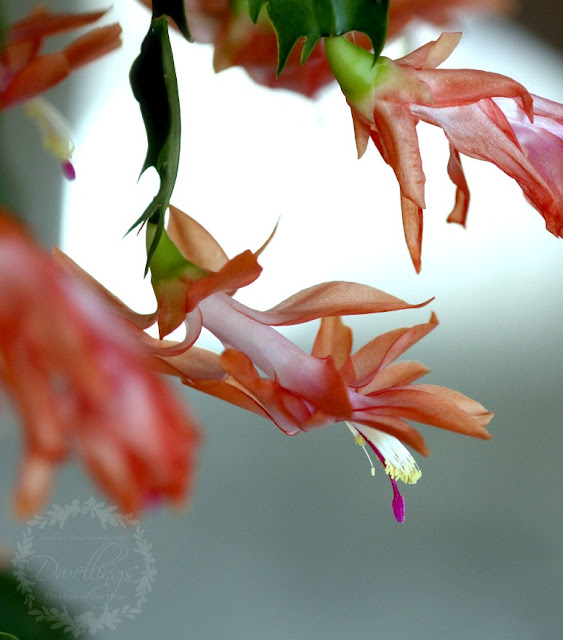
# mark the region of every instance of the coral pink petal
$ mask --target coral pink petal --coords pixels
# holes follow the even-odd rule
[[[373,403],[371,414],[375,417],[382,415],[401,418],[432,425],[437,427],[477,438],[486,439],[491,438],[481,420],[467,413],[456,399],[441,395],[423,388],[419,390],[419,385],[414,385],[406,388],[395,388],[381,392],[369,398]]]
[[[58,249],[54,247],[53,252],[53,259],[68,272],[73,274],[77,279],[81,281],[90,289],[95,291],[106,301],[116,314],[130,322],[134,325],[141,329],[145,329],[153,325],[156,320],[157,312],[149,314],[140,314],[133,311],[116,296],[107,289],[91,276],[66,254]]]
[[[207,230],[189,216],[170,204],[169,208],[170,214],[167,231],[171,239],[186,259],[203,269],[215,272],[223,268],[228,263],[228,257],[219,244]]]
[[[61,52],[38,57],[31,61],[13,77],[5,91],[0,93],[0,110],[24,101],[51,88],[56,85],[69,75],[71,69],[65,56]]]
[[[117,24],[107,26],[95,29],[75,40],[63,49],[63,53],[67,59],[72,70],[76,69],[120,47],[121,43],[120,37],[121,33],[121,27]]]
[[[31,40],[42,39],[46,37],[67,31],[79,28],[98,21],[106,12],[106,10],[87,13],[75,14],[55,14],[43,8],[38,8],[32,14],[12,25],[9,30],[8,44]]]
[[[369,342],[352,356],[350,363],[350,369],[344,369],[343,374],[347,383],[356,387],[363,387],[369,383],[379,371],[392,362],[425,336],[439,324],[436,315],[432,313],[429,322],[417,325],[413,327],[396,329],[379,336]]]
[[[319,358],[332,357],[336,368],[340,370],[350,356],[352,348],[352,332],[350,328],[343,324],[339,317],[324,317],[321,321],[321,325],[315,340],[312,351],[312,355]]]
[[[398,298],[373,287],[357,283],[339,281],[325,283],[305,289],[275,306],[270,310],[261,312],[249,308],[233,299],[232,305],[236,310],[261,323],[273,326],[285,326],[303,323],[323,317],[345,315],[354,315],[385,312],[402,309],[418,308],[427,305],[431,300],[416,304],[410,304]]]
[[[369,395],[385,389],[400,385],[403,386],[409,384],[428,373],[431,369],[420,363],[412,361],[403,361],[391,364],[380,369],[373,379],[364,387],[358,390],[363,395]]]
[[[455,203],[453,208],[447,219],[448,222],[455,223],[465,226],[466,222],[470,198],[469,190],[461,162],[459,152],[450,143],[450,155],[447,167],[449,177],[456,187]]]
[[[231,260],[219,271],[208,276],[195,281],[190,286],[187,292],[186,299],[186,311],[191,311],[206,298],[218,292],[225,292],[245,286],[255,281],[259,276],[262,270],[257,261],[255,254],[247,250],[236,256]]]
[[[445,61],[451,54],[457,46],[462,36],[461,32],[455,32],[453,33],[442,33],[436,41],[432,41],[420,47],[414,51],[395,61],[403,64],[408,65],[417,69],[432,69],[437,67]]]

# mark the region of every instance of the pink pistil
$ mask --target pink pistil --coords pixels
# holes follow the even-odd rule
[[[396,482],[393,478],[389,478],[392,485],[393,493],[392,507],[394,515],[398,523],[403,523],[405,519],[405,505],[404,500],[399,490]],[[368,438],[366,442],[384,466],[386,466],[386,462],[384,457]]]
[[[68,180],[73,181],[76,177],[76,173],[73,164],[69,161],[71,160],[67,160],[61,163],[61,167],[63,174]]]
[[[405,519],[405,507],[404,500],[398,489],[396,481],[393,479],[391,479],[391,483],[393,488],[394,497],[393,495],[392,506],[393,512],[396,519],[398,523],[403,523]]]

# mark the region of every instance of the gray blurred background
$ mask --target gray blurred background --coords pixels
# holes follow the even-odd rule
[[[491,206],[492,192],[480,193],[475,179],[470,229],[450,236],[451,247],[435,251],[431,234],[425,239],[423,275],[416,280],[403,254],[394,278],[386,275],[376,248],[367,258],[372,270],[362,280],[413,300],[435,295],[441,327],[408,354],[433,368],[427,382],[447,385],[475,398],[496,413],[490,442],[475,441],[422,426],[432,457],[419,461],[424,475],[417,486],[404,489],[407,511],[405,525],[398,525],[392,517],[390,487],[382,471],[373,480],[363,456],[341,424],[290,439],[262,420],[208,397],[181,391],[204,426],[205,436],[197,484],[189,511],[178,514],[165,509],[149,513],[144,520],[145,537],[152,542],[159,574],[141,614],[100,637],[138,638],[169,637],[287,640],[361,638],[476,639],[540,640],[562,636],[563,572],[561,479],[563,347],[561,333],[563,314],[561,242],[548,235],[538,214],[522,201],[522,213]],[[57,242],[56,224],[65,194],[55,163],[39,149],[39,141],[16,109],[0,120],[3,198],[26,214],[45,244]],[[17,469],[20,446],[17,423],[4,403],[0,431],[0,465],[4,510],[0,538],[8,554],[20,540],[24,526],[10,517],[10,493]],[[522,56],[533,56],[536,63],[559,71],[551,98],[561,100],[561,56],[555,49],[536,41],[511,22],[482,20],[473,23],[466,36],[470,46],[475,34],[504,32]],[[522,2],[521,23],[555,45],[561,33],[560,2]],[[78,465],[72,462],[61,471],[52,501],[63,505],[96,493]],[[81,101],[95,100],[96,89],[79,77],[50,95],[75,123],[81,112]],[[413,315],[353,320],[357,346],[386,328],[424,321],[428,314],[425,309]],[[135,42],[101,71],[103,88],[117,81],[110,74],[130,64],[143,33],[124,33]],[[326,264],[327,277],[348,277],[353,250]],[[315,328],[305,327],[290,335],[306,349],[311,345]],[[545,86],[533,75],[517,78],[540,93]],[[30,2],[13,2],[7,8],[18,16]],[[50,2],[54,8],[76,8],[76,2]],[[481,51],[489,69],[496,66],[490,52]],[[494,225],[496,215],[507,223]]]

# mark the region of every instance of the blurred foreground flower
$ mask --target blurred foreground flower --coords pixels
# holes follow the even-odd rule
[[[460,160],[460,152],[470,157],[491,162],[518,182],[526,197],[545,219],[548,230],[556,236],[563,236],[563,106],[530,94],[523,86],[508,77],[488,72],[463,69],[436,69],[458,45],[461,33],[444,33],[438,39],[395,61],[381,56],[374,65],[372,55],[342,37],[326,41],[327,54],[352,111],[358,155],[362,156],[371,137],[384,159],[393,169],[399,182],[405,238],[417,273],[421,266],[422,212],[425,207],[424,188],[425,181],[416,129],[417,124],[421,120],[442,128],[450,144],[449,176],[456,186],[456,203],[447,221],[465,224],[469,200],[469,192]]]
[[[438,324],[434,314],[428,323],[383,334],[351,356],[352,333],[336,316],[372,313],[418,307],[369,286],[346,282],[328,282],[302,291],[267,311],[255,311],[230,297],[233,290],[256,279],[261,271],[254,254],[246,252],[229,261],[214,239],[200,225],[172,206],[167,237],[176,244],[156,250],[151,267],[159,308],[160,334],[165,335],[187,317],[187,336],[183,343],[162,342],[151,338],[142,331],[145,318],[125,309],[106,291],[105,295],[118,314],[126,313],[138,336],[152,354],[158,371],[180,377],[185,384],[270,419],[289,436],[336,422],[349,422],[355,436],[360,433],[382,463],[391,479],[394,491],[393,510],[399,522],[404,519],[404,505],[395,481],[415,482],[421,473],[400,440],[426,456],[427,449],[421,434],[405,421],[410,419],[478,438],[489,438],[485,428],[492,416],[482,405],[459,393],[443,387],[410,384],[428,371],[423,365],[413,362],[391,363]],[[324,318],[310,356],[272,327],[306,322],[317,318]],[[192,346],[203,325],[222,342],[226,349],[221,355]],[[60,255],[60,260],[79,275],[81,270],[67,258]],[[167,252],[166,261],[158,250]]]
[[[39,55],[44,39],[54,35],[83,27],[99,20],[107,11],[101,11],[79,14],[56,14],[41,6],[25,18],[8,27],[0,52],[0,111],[18,104],[27,103],[27,114],[37,122],[41,130],[45,147],[61,161],[64,174],[70,178],[74,178],[74,170],[70,162],[73,146],[63,117],[54,107],[38,96],[66,78],[70,73],[120,46],[121,28],[116,24],[95,29],[76,39],[57,53]]]
[[[18,408],[23,421],[25,450],[15,497],[15,511],[22,517],[31,515],[42,506],[49,493],[57,467],[70,452],[77,452],[103,490],[126,512],[136,512],[154,498],[180,502],[189,494],[199,437],[194,421],[151,368],[149,362],[124,326],[124,322],[112,316],[99,298],[40,251],[6,211],[0,209],[0,280],[3,286],[0,301],[0,379]],[[153,318],[144,316],[144,321],[150,324]]]

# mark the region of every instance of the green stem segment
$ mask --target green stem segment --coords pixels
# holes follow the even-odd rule
[[[165,15],[152,20],[149,30],[143,42],[140,54],[131,67],[130,79],[134,95],[139,103],[147,134],[148,148],[142,172],[153,166],[159,174],[160,186],[156,196],[131,228],[149,221],[157,225],[157,229],[147,252],[146,274],[164,228],[164,218],[175,184],[179,165],[181,124],[178,91],[173,57],[168,34],[168,20]]]
[[[374,55],[365,49],[356,45],[344,36],[325,38],[325,49],[328,61],[337,81],[346,97],[352,101],[360,100],[370,93],[375,85],[377,76],[380,71],[379,59],[376,59]]]

